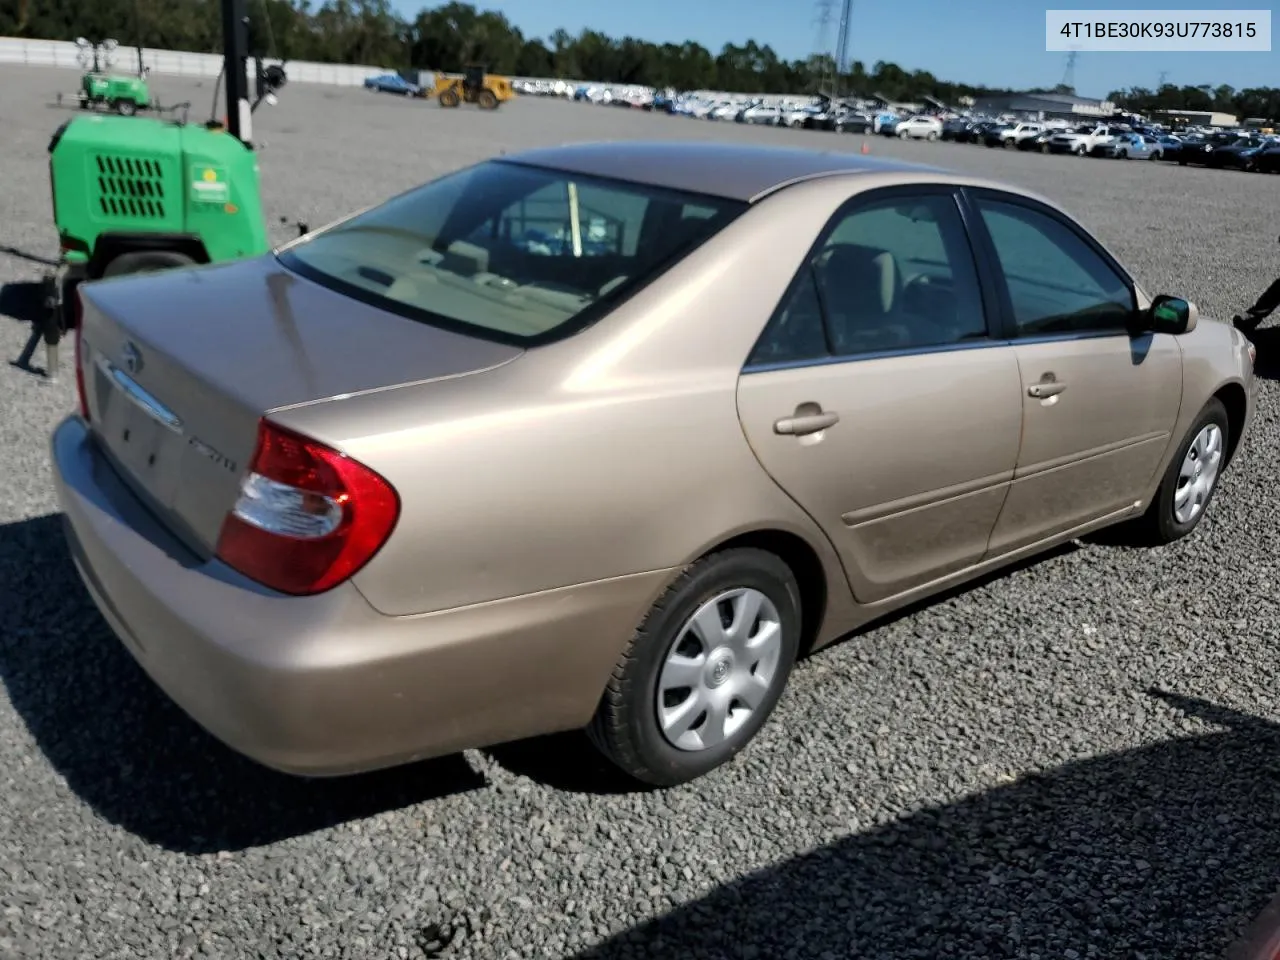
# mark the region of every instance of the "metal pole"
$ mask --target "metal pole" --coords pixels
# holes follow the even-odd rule
[[[244,0],[222,0],[222,26],[223,30],[227,119],[227,126],[230,133],[248,146],[252,146],[251,106],[247,77],[248,41],[248,23]]]
[[[845,74],[847,69],[848,38],[851,16],[852,0],[843,0],[842,10],[839,27],[838,43],[836,57],[836,67],[837,79]]]

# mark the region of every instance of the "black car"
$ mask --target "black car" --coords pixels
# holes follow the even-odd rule
[[[948,120],[944,121],[941,135],[941,139],[945,141],[955,141],[962,142],[962,137],[974,125],[972,121],[962,118],[953,118]]]
[[[1007,124],[994,121],[982,121],[969,128],[965,136],[960,142],[975,144],[984,144],[989,133],[1004,128]]]
[[[1197,165],[1208,166],[1213,165],[1211,158],[1215,150],[1232,145],[1239,137],[1232,134],[1213,134],[1207,137],[1197,138],[1184,140],[1182,148],[1177,152],[1177,162],[1181,165]]]
[[[1217,168],[1230,168],[1244,170],[1252,170],[1256,156],[1267,145],[1267,141],[1254,137],[1242,137],[1233,142],[1215,147],[1208,155],[1208,165]]]
[[[1029,152],[1049,153],[1048,140],[1059,131],[1055,129],[1049,129],[1033,137],[1026,137],[1016,141],[1016,146],[1018,150]]]
[[[1260,150],[1253,157],[1252,169],[1257,172],[1268,173],[1280,172],[1280,143],[1272,142]]]

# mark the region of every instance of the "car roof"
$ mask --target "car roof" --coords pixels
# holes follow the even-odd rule
[[[531,150],[504,156],[498,160],[730,199],[751,202],[791,183],[823,176],[869,173],[947,173],[939,168],[838,151],[824,151],[719,142],[667,141],[619,141],[582,143]]]

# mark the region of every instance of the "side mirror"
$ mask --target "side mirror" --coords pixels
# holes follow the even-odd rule
[[[1155,298],[1147,312],[1145,326],[1152,332],[1179,335],[1188,333],[1195,329],[1198,319],[1198,310],[1194,303],[1183,299],[1161,294]]]

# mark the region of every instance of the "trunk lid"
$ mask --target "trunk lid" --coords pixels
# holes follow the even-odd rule
[[[329,290],[286,270],[271,255],[230,264],[127,277],[82,285],[83,304],[81,360],[92,429],[101,448],[133,489],[194,551],[210,555],[255,447],[258,419],[274,410],[491,369],[520,356],[521,349],[458,334],[391,314]]]

